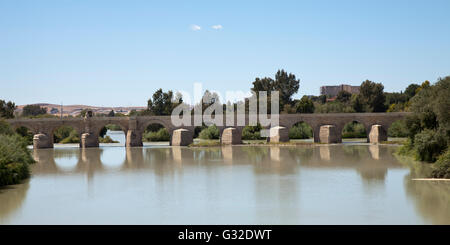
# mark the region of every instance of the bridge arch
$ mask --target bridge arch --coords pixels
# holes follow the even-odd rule
[[[152,122],[147,124],[147,125],[142,133],[142,141],[145,142],[169,142],[171,141],[171,137],[172,135],[168,128],[163,125],[164,124],[153,122]]]
[[[68,125],[61,124],[54,127],[53,127],[51,132],[53,143],[80,143],[80,142],[82,131],[78,130],[72,126]]]
[[[161,125],[169,131],[170,134],[173,129],[171,123],[165,120],[152,117],[148,117],[150,118],[139,118],[138,121],[137,131],[141,133],[142,133],[146,130],[149,125],[153,124],[157,124]]]

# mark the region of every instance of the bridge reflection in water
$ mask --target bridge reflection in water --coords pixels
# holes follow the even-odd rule
[[[222,164],[238,166],[246,165],[253,168],[256,173],[295,174],[299,167],[314,168],[332,168],[336,167],[354,169],[361,173],[361,177],[370,179],[371,174],[364,174],[364,170],[372,172],[376,169],[381,173],[386,173],[388,168],[403,168],[392,154],[394,148],[381,145],[343,145],[293,146],[227,146],[219,147],[195,147],[191,148],[181,147],[143,147],[123,148],[111,147],[89,148],[74,148],[34,149],[33,155],[37,163],[32,166],[33,175],[86,173],[88,177],[98,173],[106,173],[112,171],[123,171],[141,169],[153,171],[158,175],[163,176],[171,172],[180,171],[186,168],[201,165],[207,166]],[[376,174],[380,176],[385,174]]]
[[[155,146],[126,148],[118,147],[37,149],[32,151],[37,163],[32,166],[32,178],[23,184],[0,189],[0,224],[65,223],[127,223],[182,224],[186,223],[301,224],[388,224],[411,223],[450,224],[449,209],[450,194],[446,185],[411,181],[422,171],[414,170],[408,175],[409,169],[392,155],[396,147],[384,145],[340,144],[335,145],[287,146],[228,146],[203,148]]]

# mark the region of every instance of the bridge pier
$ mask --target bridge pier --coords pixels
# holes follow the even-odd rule
[[[372,143],[380,143],[383,141],[387,141],[387,134],[386,130],[381,126],[383,125],[372,125],[369,135],[369,142]]]
[[[334,125],[324,125],[320,127],[319,136],[320,142],[323,143],[339,143],[342,141],[338,134],[339,133],[340,134]]]
[[[46,134],[42,133],[38,133],[33,136],[33,148],[36,149],[53,148],[53,137],[50,137]]]
[[[174,146],[186,146],[192,143],[193,141],[193,132],[190,131],[186,129],[178,129],[173,131],[172,136],[171,145]]]
[[[82,148],[97,147],[99,146],[99,142],[98,138],[99,136],[93,133],[83,133],[81,136],[80,143],[80,147]]]
[[[139,133],[135,130],[128,130],[126,136],[126,147],[138,147],[143,146],[142,139],[142,134]]]
[[[226,128],[225,130],[224,128],[221,138],[221,143],[227,145],[231,145],[240,144],[242,143],[241,134],[236,128]]]
[[[289,140],[289,136],[288,129],[285,127],[280,126],[276,126],[271,128],[270,129],[268,141],[271,142],[277,143],[278,142],[288,142]]]

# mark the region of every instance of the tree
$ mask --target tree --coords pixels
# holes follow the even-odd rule
[[[114,110],[112,110],[108,113],[108,117],[114,117],[115,115],[115,114]]]
[[[350,101],[352,94],[344,90],[341,90],[337,95],[336,100],[342,103],[348,103],[346,102]]]
[[[414,84],[410,84],[405,90],[405,93],[408,98],[408,100],[413,97],[414,97],[414,94],[415,96],[417,89],[421,86],[417,84],[412,83]]]
[[[204,139],[219,139],[220,135],[219,129],[215,126],[217,125],[212,125],[207,128],[203,129],[199,134],[199,138]]]
[[[319,101],[321,104],[325,104],[327,100],[327,96],[325,95],[320,95],[319,97]]]
[[[283,70],[278,70],[275,76],[275,85],[274,83],[275,89],[277,89],[280,93],[280,104],[282,105],[287,104],[292,102],[291,98],[294,94],[298,92],[300,80],[297,80],[295,75],[291,73],[288,74],[288,73]]]
[[[196,109],[200,110],[199,109],[201,105],[201,109],[202,113],[209,107],[215,103],[220,103],[220,99],[218,94],[214,92],[210,92],[209,90],[206,90],[203,95],[201,101],[198,102],[192,109],[191,114],[193,115]],[[216,111],[214,111],[213,110],[212,115],[215,115]],[[226,105],[223,105],[224,109]]]
[[[314,104],[311,99],[310,100],[307,96],[303,96],[300,101],[299,100],[296,104],[296,112],[299,113],[314,113],[314,108],[315,110]]]
[[[7,102],[3,100],[0,100],[0,118],[4,118],[8,119],[10,118],[14,118],[14,112],[16,108],[16,104],[10,101]]]
[[[355,112],[364,112],[364,106],[360,95],[353,94],[351,99],[351,103],[352,107]]]
[[[385,102],[386,97],[383,91],[384,90],[384,86],[380,83],[375,83],[371,81],[367,80],[361,84],[359,97],[363,104],[367,106],[366,110],[370,112],[382,112],[386,111]]]
[[[88,109],[83,109],[82,111],[81,109],[79,116],[84,118],[87,114],[88,116],[89,117],[94,116],[94,114],[92,110]]]
[[[175,99],[172,91],[165,92],[160,88],[153,94],[152,98],[148,100],[148,104],[147,109],[152,115],[171,115],[173,109],[182,102],[181,94],[177,94],[177,98]]]
[[[253,83],[253,87],[251,90],[259,96],[258,91],[267,91],[268,98],[268,102],[270,102],[270,91],[279,91],[279,100],[280,110],[287,104],[292,104],[292,96],[298,92],[300,80],[295,78],[297,77],[291,73],[288,74],[285,70],[278,70],[275,76],[275,80],[271,78],[266,77],[261,79],[256,77]],[[270,107],[268,105],[268,110]]]
[[[100,132],[99,134],[100,138],[101,136],[103,139],[106,134],[108,130],[106,127],[103,127]]]
[[[35,116],[42,115],[47,113],[47,109],[46,107],[42,107],[38,105],[27,105],[23,107],[23,110],[22,115],[25,116]]]
[[[447,150],[450,143],[450,96],[450,76],[444,78],[440,78],[434,85],[430,85],[428,81],[424,82],[416,91],[416,95],[410,100],[410,110],[414,113],[406,119],[406,125],[408,129],[408,135],[411,143],[404,147],[413,149],[417,155],[418,160],[434,162]]]

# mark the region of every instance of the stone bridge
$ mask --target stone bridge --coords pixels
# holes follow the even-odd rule
[[[56,129],[62,126],[71,126],[79,133],[80,143],[80,147],[84,148],[89,147],[99,147],[99,142],[98,138],[102,128],[108,124],[114,124],[120,126],[126,137],[126,147],[142,146],[142,136],[147,127],[151,124],[159,124],[165,127],[170,133],[170,145],[187,145],[192,143],[195,126],[181,126],[177,127],[172,124],[171,116],[141,116],[136,117],[96,117],[74,118],[13,119],[7,120],[13,128],[25,127],[33,133],[33,144],[35,148],[53,148],[53,136]],[[316,114],[279,114],[279,126],[270,128],[270,136],[267,141],[276,142],[284,142],[289,140],[288,133],[289,129],[299,122],[303,122],[309,125],[313,130],[314,142],[331,143],[338,143],[342,142],[342,131],[346,123],[355,121],[361,123],[365,127],[367,135],[367,142],[376,143],[387,140],[387,130],[394,121],[405,118],[409,113],[405,112],[399,112],[395,113],[338,113]],[[220,132],[222,144],[240,144],[242,132],[244,126],[236,126],[238,118],[235,114],[234,120],[234,126],[218,126]],[[245,125],[249,125],[249,119],[247,114],[245,120]],[[191,125],[195,125],[193,116]],[[224,123],[221,125],[225,125],[226,117],[223,117]]]

